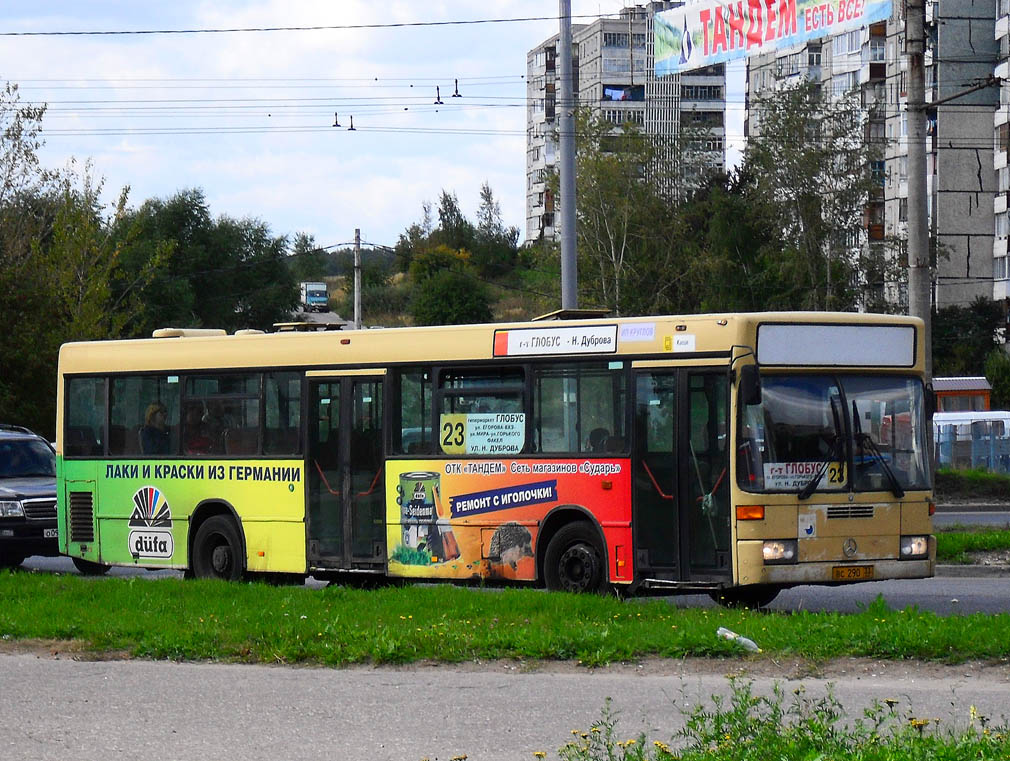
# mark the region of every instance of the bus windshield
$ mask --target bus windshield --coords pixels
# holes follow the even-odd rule
[[[762,402],[743,407],[738,455],[738,482],[742,489],[759,492],[797,492],[802,498],[815,491],[888,491],[901,498],[905,490],[931,488],[925,439],[922,383],[917,378],[863,375],[762,375]]]

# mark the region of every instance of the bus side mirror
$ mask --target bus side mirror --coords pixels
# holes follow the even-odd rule
[[[756,405],[761,403],[762,399],[760,376],[757,365],[745,365],[740,368],[739,381],[739,388],[741,401],[745,405]]]

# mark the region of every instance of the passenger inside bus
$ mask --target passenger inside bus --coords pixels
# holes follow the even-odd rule
[[[167,426],[167,409],[159,402],[154,402],[148,406],[145,415],[145,423],[139,432],[141,450],[142,454],[168,454],[170,446],[169,432]]]
[[[208,454],[212,449],[212,440],[203,419],[204,410],[201,404],[189,404],[186,409],[184,424],[185,450],[187,454]]]

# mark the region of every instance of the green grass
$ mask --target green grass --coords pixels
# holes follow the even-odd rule
[[[940,469],[935,473],[935,498],[942,503],[946,499],[981,500],[990,500],[1010,501],[1010,476],[980,469],[972,470],[962,470]]]
[[[666,742],[650,739],[644,734],[620,740],[616,732],[616,714],[607,701],[600,719],[586,731],[573,730],[572,738],[557,750],[557,758],[567,761],[791,761],[954,761],[1002,759],[1010,758],[1010,731],[1005,723],[992,727],[990,720],[968,707],[962,726],[940,726],[939,721],[917,716],[898,700],[875,703],[859,717],[849,717],[833,694],[811,699],[801,687],[787,697],[778,686],[770,697],[753,694],[751,682],[731,679],[732,693],[727,700],[714,695],[711,705],[699,705],[686,715],[685,727]],[[547,751],[536,751],[533,758],[547,759]]]
[[[937,532],[937,561],[941,563],[962,564],[972,563],[972,559],[968,553],[984,551],[1004,550],[1010,548],[1010,530],[1005,529],[989,530],[966,531],[960,530]]]
[[[66,647],[100,654],[110,652],[157,659],[215,660],[328,665],[403,663],[425,660],[452,662],[489,659],[563,659],[591,666],[646,657],[749,657],[734,644],[715,636],[721,625],[756,641],[766,654],[822,660],[845,656],[960,662],[973,659],[994,660],[1010,658],[1010,614],[943,617],[915,609],[893,611],[879,598],[859,614],[767,613],[720,609],[677,609],[664,602],[553,594],[527,589],[486,590],[445,586],[414,586],[361,590],[334,586],[323,590],[173,579],[112,578],[95,581],[71,575],[2,572],[0,576],[0,637],[6,640],[67,641]]]

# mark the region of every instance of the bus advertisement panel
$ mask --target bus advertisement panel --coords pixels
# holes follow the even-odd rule
[[[537,577],[536,555],[539,527],[550,512],[561,505],[593,505],[604,534],[612,581],[630,582],[632,570],[628,555],[631,539],[629,459],[560,460],[486,459],[466,461],[452,460],[389,461],[386,479],[387,505],[387,543],[390,576],[466,579],[476,577],[535,581]]]

